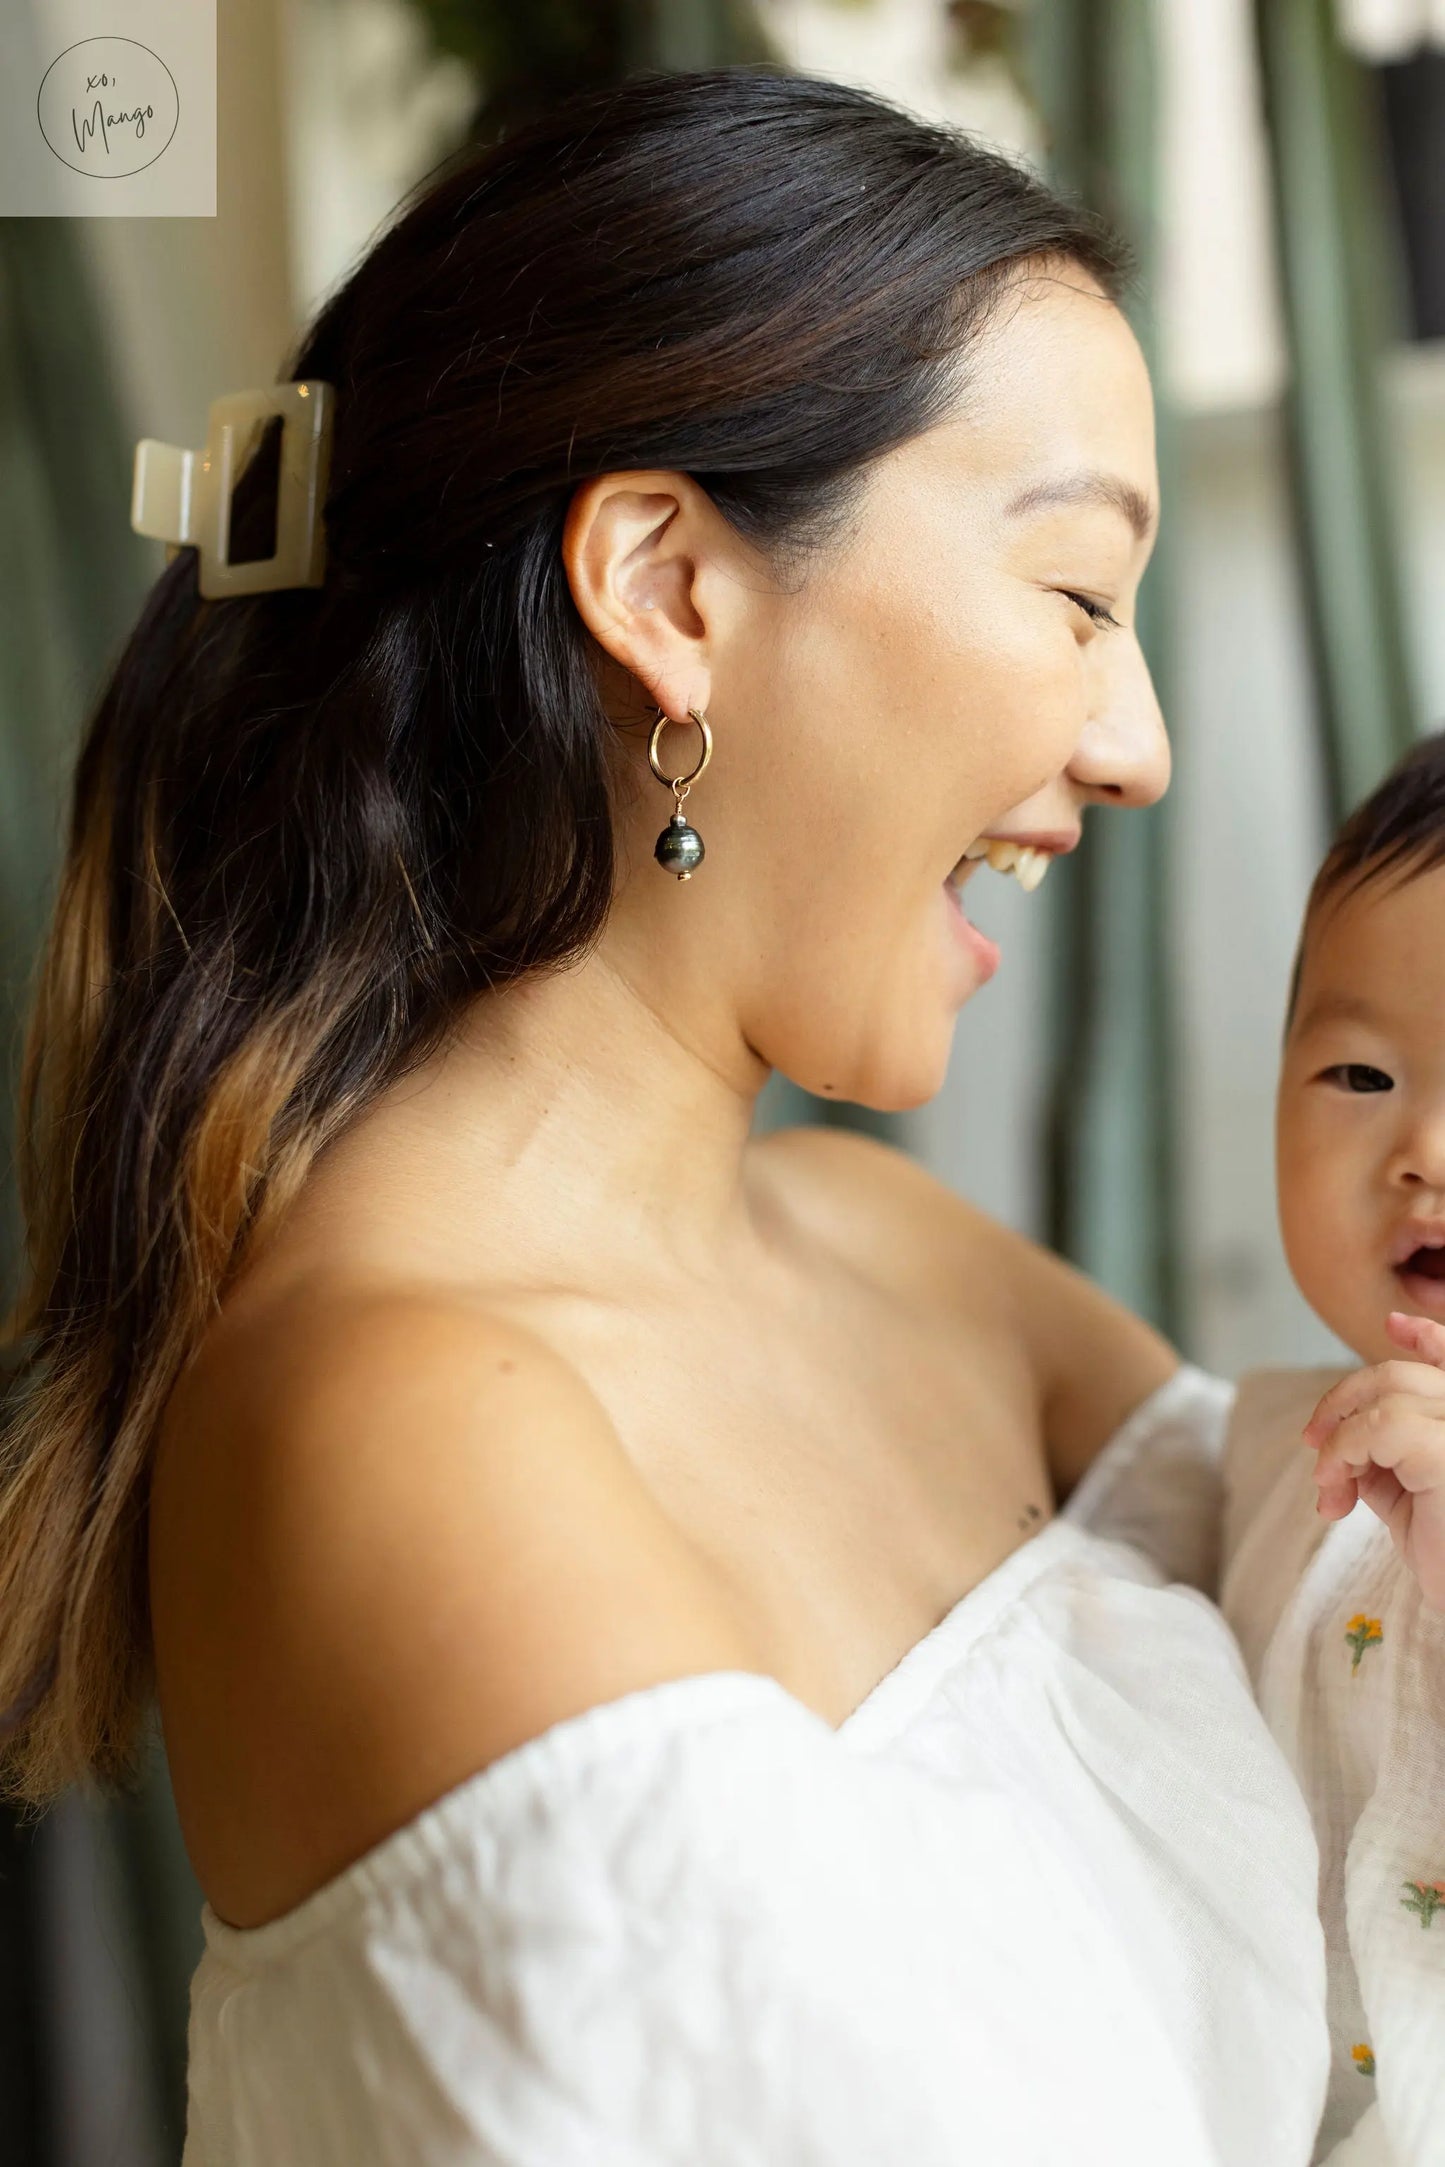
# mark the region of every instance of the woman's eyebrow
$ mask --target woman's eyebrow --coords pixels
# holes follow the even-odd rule
[[[1014,498],[1007,508],[1007,516],[1016,516],[1053,504],[1102,504],[1119,511],[1129,523],[1137,539],[1143,540],[1152,532],[1156,517],[1154,505],[1135,485],[1119,477],[1097,472],[1084,472],[1079,474],[1041,481],[1028,486]]]

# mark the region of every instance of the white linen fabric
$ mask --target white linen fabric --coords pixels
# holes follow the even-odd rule
[[[563,1721],[470,1777],[278,1920],[238,1931],[204,1909],[205,1951],[192,1983],[187,2167],[964,2167],[1306,2167],[1327,2077],[1323,1946],[1315,1905],[1317,1854],[1300,1792],[1254,1706],[1236,1647],[1216,1609],[1191,1587],[1165,1584],[1195,1513],[1178,1513],[1180,1485],[1216,1495],[1229,1387],[1186,1366],[1133,1413],[1065,1508],[923,1637],[836,1731],[770,1677],[729,1670],[662,1682]]]
[[[1221,1602],[1238,1636],[1269,1727],[1292,1761],[1310,1807],[1320,1850],[1320,1910],[1326,1939],[1331,2073],[1317,2156],[1335,2167],[1445,2167],[1445,1618],[1428,1610],[1380,1519],[1361,1504],[1343,1521],[1326,1522],[1316,1513],[1313,1458],[1300,1433],[1323,1393],[1345,1369],[1255,1371],[1242,1380],[1226,1440],[1224,1557]]]

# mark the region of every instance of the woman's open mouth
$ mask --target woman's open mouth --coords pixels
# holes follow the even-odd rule
[[[960,893],[982,862],[992,869],[1006,875],[1011,874],[1027,892],[1038,888],[1059,850],[1072,847],[1074,838],[1064,838],[1057,847],[1043,847],[1002,837],[981,837],[971,844],[943,882],[955,928],[985,980],[993,975],[1000,961],[1000,948],[967,919]]]
[[[970,845],[948,879],[956,880],[962,867],[985,860],[993,870],[1002,873],[1012,873],[1021,887],[1030,892],[1039,886],[1047,873],[1055,854],[1053,850],[998,837],[991,838],[985,836]]]
[[[961,873],[957,869],[942,883],[953,927],[980,975],[980,983],[987,981],[997,969],[1001,958],[1000,947],[979,930],[967,917],[964,911],[960,891],[974,869],[970,863]]]

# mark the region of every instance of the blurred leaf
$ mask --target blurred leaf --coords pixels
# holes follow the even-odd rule
[[[1275,230],[1291,368],[1287,396],[1293,521],[1306,601],[1320,731],[1335,819],[1366,794],[1414,739],[1418,718],[1397,557],[1397,522],[1378,383],[1379,350],[1402,326],[1399,232],[1389,202],[1378,80],[1341,46],[1330,0],[1255,0],[1255,23],[1267,133]]]
[[[119,404],[104,363],[106,327],[71,220],[0,219],[0,498],[7,510],[0,528],[0,1106],[0,1123],[11,1133],[21,1036],[35,958],[59,854],[70,768],[78,736],[104,664],[123,635],[150,579],[149,553],[129,528],[130,450]],[[0,1277],[7,1306],[19,1256],[19,1220],[8,1152],[0,1154]]]
[[[981,58],[1002,58],[1011,62],[1016,41],[1017,10],[993,0],[945,0],[944,12],[949,35],[950,66],[963,67]]]
[[[952,75],[965,75],[981,62],[1001,64],[1022,101],[1031,108],[1037,107],[1029,61],[1030,49],[1025,9],[1019,5],[1001,4],[1001,0],[942,0],[946,29],[945,65]]]
[[[731,63],[778,62],[782,59],[762,25],[752,0],[533,0],[523,9],[513,0],[410,0],[428,26],[437,50],[463,58],[477,73],[483,94],[470,133],[487,137],[510,131],[575,91],[651,68],[683,70]]]
[[[1086,821],[1083,843],[1072,866],[1067,911],[1058,890],[1051,928],[1056,939],[1048,1142],[1050,1239],[1056,1247],[1121,1300],[1177,1338],[1181,1329],[1172,996],[1166,948],[1171,886],[1168,874],[1170,805],[1144,811],[1095,810]],[[1135,251],[1145,278],[1142,300],[1129,311],[1147,357],[1155,358],[1151,276],[1156,267],[1159,188],[1158,94],[1155,58],[1158,0],[1051,0],[1021,17],[1037,104],[1046,122],[1050,179],[1112,222]],[[1136,625],[1167,714],[1171,708],[1171,572],[1166,529],[1139,598]],[[1174,443],[1167,402],[1159,401],[1159,456],[1164,499],[1169,501]]]

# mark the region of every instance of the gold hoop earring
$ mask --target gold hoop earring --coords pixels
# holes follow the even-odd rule
[[[685,775],[670,778],[660,765],[658,751],[660,737],[672,718],[660,710],[649,741],[648,756],[653,773],[673,791],[676,809],[655,843],[654,856],[663,870],[672,873],[681,881],[688,880],[705,855],[702,837],[688,822],[682,811],[683,802],[693,783],[705,771],[712,754],[712,733],[705,714],[697,708],[688,708],[688,715],[702,732],[703,749],[697,764]]]

